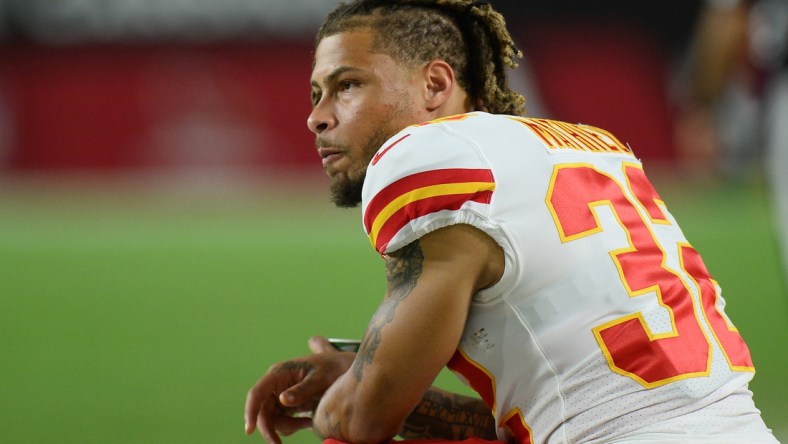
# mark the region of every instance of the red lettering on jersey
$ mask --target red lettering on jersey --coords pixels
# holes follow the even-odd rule
[[[614,319],[592,329],[612,370],[636,380],[647,387],[656,387],[679,379],[709,375],[712,347],[701,325],[704,316],[733,371],[753,371],[752,365],[746,345],[734,327],[728,324],[717,308],[718,291],[697,252],[687,244],[677,244],[682,268],[694,282],[701,302],[700,314],[696,309],[690,283],[668,266],[665,248],[670,248],[658,238],[641,215],[639,208],[646,211],[652,223],[670,223],[657,203],[661,201],[639,166],[631,164],[624,166],[628,190],[637,198],[631,201],[622,185],[614,178],[587,164],[558,165],[554,171],[546,201],[555,219],[562,242],[572,242],[604,231],[597,214],[597,207],[608,206],[627,235],[630,245],[608,252],[619,271],[622,283],[631,297],[655,297],[670,317],[671,331],[654,333],[640,311]]]
[[[717,306],[719,295],[718,287],[710,275],[698,252],[689,245],[682,245],[681,250],[681,258],[683,267],[695,281],[700,291],[701,302],[703,307],[703,313],[712,329],[713,335],[724,354],[731,368],[740,371],[754,371],[754,367],[748,347],[736,328],[727,321]]]
[[[526,126],[551,149],[566,149],[593,152],[609,152],[631,154],[631,150],[620,142],[611,134],[601,129],[585,125],[576,125],[563,122],[544,119],[525,118],[513,117],[512,119]]]

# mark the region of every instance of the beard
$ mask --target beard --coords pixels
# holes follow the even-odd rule
[[[362,191],[365,178],[365,174],[356,179],[350,179],[348,178],[335,180],[331,185],[330,190],[331,200],[337,207],[344,208],[354,208],[360,205],[362,198]]]
[[[354,208],[359,206],[362,200],[362,192],[366,174],[367,167],[376,153],[388,139],[398,132],[398,129],[388,127],[381,125],[370,138],[364,149],[364,155],[363,166],[358,177],[351,178],[349,174],[344,177],[338,178],[333,181],[330,187],[330,194],[332,202],[338,207],[343,208]]]

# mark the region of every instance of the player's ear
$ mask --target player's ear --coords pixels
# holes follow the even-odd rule
[[[425,99],[428,112],[432,111],[440,107],[446,103],[455,91],[457,87],[455,73],[451,66],[446,62],[442,60],[433,60],[423,67],[423,71],[425,82]]]

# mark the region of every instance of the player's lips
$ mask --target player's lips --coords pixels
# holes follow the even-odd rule
[[[331,163],[336,161],[343,156],[343,152],[339,150],[332,147],[322,147],[318,149],[318,153],[322,160],[322,163],[324,167]]]

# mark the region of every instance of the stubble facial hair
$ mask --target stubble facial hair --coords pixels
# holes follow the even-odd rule
[[[389,128],[379,128],[372,136],[364,151],[366,165],[363,172],[359,177],[354,179],[348,178],[343,180],[339,179],[332,182],[330,189],[331,200],[337,207],[344,208],[354,208],[360,205],[362,198],[362,192],[368,166],[375,154],[391,136],[397,132]]]
[[[337,207],[344,208],[354,208],[359,206],[361,202],[363,186],[366,174],[357,179],[337,180],[331,183],[330,190],[331,200]]]

